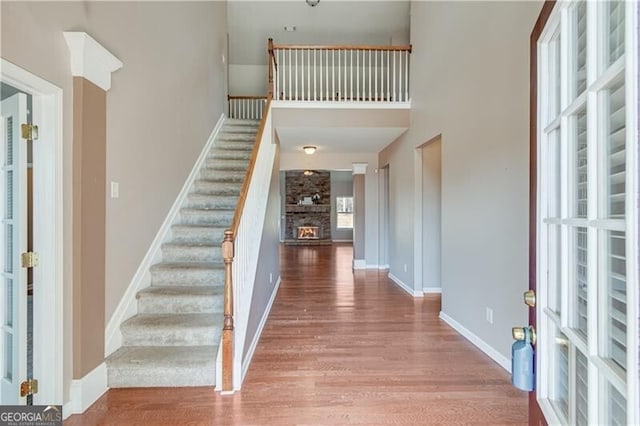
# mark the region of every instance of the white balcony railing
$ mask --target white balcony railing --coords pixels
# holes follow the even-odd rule
[[[270,69],[269,68],[270,84],[274,100],[299,101],[339,101],[362,102],[406,102],[410,101],[409,70],[411,46],[325,46],[279,45],[269,39]]]

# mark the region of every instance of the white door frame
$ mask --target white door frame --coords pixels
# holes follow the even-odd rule
[[[34,284],[37,296],[34,300],[34,349],[33,370],[34,378],[39,379],[39,392],[34,395],[34,404],[38,405],[63,404],[63,258],[63,163],[62,159],[63,145],[63,123],[62,119],[63,105],[62,89],[1,58],[0,80],[32,96],[33,105],[32,110],[33,123],[39,127],[39,139],[33,143],[33,168],[34,249],[39,255],[39,264],[34,270]]]

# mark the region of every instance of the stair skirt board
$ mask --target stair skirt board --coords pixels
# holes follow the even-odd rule
[[[106,356],[108,387],[193,386],[214,385],[216,376],[216,360],[219,349],[223,320],[223,298],[224,272],[220,246],[225,231],[230,225],[251,154],[259,122],[248,120],[225,120],[223,115],[218,122],[162,226],[107,326],[106,341]]]

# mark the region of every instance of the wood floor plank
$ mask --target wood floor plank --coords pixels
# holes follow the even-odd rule
[[[474,346],[439,319],[440,296],[413,299],[392,283],[382,271],[351,272],[352,246],[346,245],[313,247],[283,246],[281,250],[282,282],[241,392],[223,397],[208,388],[166,388],[114,389],[107,392],[85,414],[70,416],[65,425],[339,425],[520,424],[527,424],[527,395],[511,386],[508,374]]]

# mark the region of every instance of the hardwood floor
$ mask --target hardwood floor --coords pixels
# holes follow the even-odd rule
[[[70,417],[66,425],[277,425],[298,424],[331,425],[354,424],[372,425],[379,424],[415,425],[438,424],[527,424],[527,394],[512,387],[505,371],[439,319],[440,296],[413,299],[388,280],[385,273],[373,271],[351,273],[351,245],[310,247],[281,247],[282,283],[241,392],[223,397],[208,388],[113,389],[109,391],[83,415]]]

